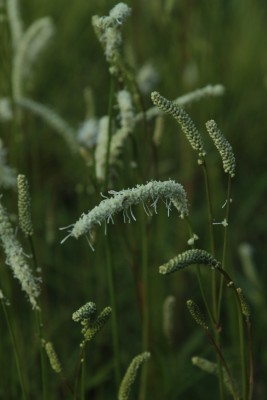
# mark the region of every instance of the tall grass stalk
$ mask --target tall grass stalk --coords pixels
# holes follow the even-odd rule
[[[231,195],[231,177],[229,174],[228,176],[227,194],[226,203],[225,220],[227,224],[224,228],[223,248],[222,259],[222,267],[226,269],[226,257],[227,253],[228,237],[228,228],[230,211]],[[223,279],[221,276],[219,287],[218,301],[217,305],[216,316],[217,320],[219,320],[221,307],[223,288]]]
[[[26,388],[24,377],[23,370],[20,357],[16,338],[12,324],[9,317],[9,313],[8,313],[4,298],[2,298],[1,301],[2,307],[7,325],[8,327],[9,334],[11,339],[16,365],[17,370],[21,388],[23,400],[28,400],[29,398]]]
[[[144,213],[142,213],[141,218],[142,256],[142,286],[143,290],[142,297],[142,347],[143,352],[148,351],[149,341],[149,294],[148,259],[148,243],[147,238],[146,223]],[[147,391],[147,384],[148,368],[146,362],[142,370],[141,376],[140,389],[139,400],[145,400]]]
[[[201,165],[204,177],[205,187],[206,198],[207,202],[208,218],[209,233],[210,245],[210,251],[213,256],[215,256],[215,242],[214,237],[213,214],[213,207],[211,197],[211,193],[210,184],[207,166],[205,159],[201,159]],[[216,308],[217,300],[216,279],[216,275],[215,271],[212,271],[212,301],[213,315],[213,319],[216,320]]]
[[[108,234],[105,237],[105,242],[106,258],[108,273],[108,281],[110,297],[112,312],[111,320],[112,326],[112,338],[114,357],[115,376],[116,388],[118,389],[120,382],[121,378],[120,355],[119,335],[118,328],[117,302],[115,282],[115,274],[110,245],[110,240]]]

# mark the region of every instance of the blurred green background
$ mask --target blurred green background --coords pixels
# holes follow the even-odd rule
[[[158,73],[159,79],[153,88],[171,99],[208,84],[224,84],[226,91],[222,97],[204,99],[189,106],[188,111],[204,136],[205,121],[215,119],[233,147],[237,162],[237,172],[233,182],[233,202],[231,208],[229,259],[235,277],[251,303],[255,362],[255,399],[266,399],[267,352],[263,333],[267,327],[266,304],[266,260],[267,128],[266,110],[267,100],[267,5],[265,1],[239,0],[227,1],[163,0],[127,1],[133,12],[123,28],[125,58],[136,72],[149,61]],[[80,215],[101,201],[101,195],[92,189],[90,172],[80,155],[72,155],[63,140],[40,119],[25,111],[19,129],[21,136],[15,136],[13,123],[1,123],[0,133],[8,152],[8,162],[20,173],[25,173],[30,182],[38,262],[43,270],[42,304],[46,337],[53,341],[68,376],[72,378],[79,351],[80,330],[71,319],[72,312],[89,300],[95,301],[100,310],[109,303],[106,261],[103,252],[105,240],[103,228],[98,228],[94,254],[90,249],[85,239],[61,241],[65,234],[58,229],[76,221]],[[187,234],[185,226],[177,220],[174,211],[168,219],[164,207],[159,207],[159,214],[147,220],[149,241],[151,328],[151,349],[149,399],[215,399],[217,380],[193,368],[190,358],[196,354],[213,358],[203,336],[187,313],[185,302],[188,298],[199,299],[199,292],[195,275],[186,272],[167,280],[159,276],[157,266],[186,248]],[[68,2],[62,0],[39,2],[21,0],[20,6],[25,28],[39,17],[51,16],[56,28],[55,34],[36,65],[27,96],[54,109],[77,130],[87,114],[83,91],[89,86],[93,89],[96,117],[107,114],[110,78],[106,61],[91,24],[91,17],[96,14],[105,16],[116,3],[112,1],[97,0]],[[137,283],[140,276],[141,244],[138,224],[125,225],[118,216],[115,225],[108,228],[115,264],[118,299],[120,336],[123,371],[141,348],[141,325]],[[162,143],[158,149],[158,175],[149,167],[144,180],[172,178],[184,185],[189,194],[191,213],[200,246],[205,246],[207,241],[203,227],[206,217],[203,183],[194,155],[174,121],[165,117]],[[12,305],[12,319],[17,331],[33,399],[40,398],[40,377],[36,370],[38,353],[29,308],[16,282],[11,279],[10,272],[2,261],[0,273],[3,288]],[[111,329],[108,325],[88,348],[88,378],[87,399],[115,399],[112,369]],[[19,387],[4,319],[1,314],[1,348],[0,358],[1,382],[0,399],[19,399]],[[222,218],[221,206],[226,198],[226,179],[220,167],[220,159],[207,139],[216,221]],[[169,347],[162,333],[162,303],[169,293],[177,298],[174,345]],[[238,255],[238,246],[245,241],[252,245],[254,266],[260,285],[256,287],[246,276]],[[136,184],[135,177],[129,170],[128,155],[132,153],[129,142],[112,189],[119,190]],[[227,355],[235,366],[236,360],[235,348],[229,344],[231,337],[237,343],[233,322],[226,315],[224,329]],[[1,57],[0,96],[9,96],[10,71]],[[49,371],[51,398],[67,398],[63,388],[55,375]],[[17,194],[11,191],[4,191],[3,202],[10,213],[16,214]],[[1,53],[10,61],[10,50],[2,25]],[[150,161],[150,148],[144,140],[143,170]],[[136,126],[137,138],[142,139],[142,124]],[[146,107],[151,107],[150,95],[143,96]],[[218,227],[218,247],[221,232]],[[136,211],[138,218],[144,210]],[[155,128],[151,122],[150,133]]]

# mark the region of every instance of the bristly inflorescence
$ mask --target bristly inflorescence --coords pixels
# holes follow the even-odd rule
[[[112,74],[116,74],[119,71],[116,64],[121,51],[122,39],[121,29],[122,25],[126,19],[131,13],[131,9],[127,4],[120,2],[111,9],[108,16],[104,16],[100,17],[96,15],[92,17],[92,24],[95,30],[95,32],[100,42],[104,48],[107,61],[113,66],[109,70]]]
[[[133,358],[125,374],[120,386],[119,390],[118,399],[121,400],[128,400],[130,396],[130,394],[133,384],[135,381],[138,370],[143,363],[147,361],[150,357],[150,353],[148,352],[142,352],[144,353],[140,354]]]
[[[235,161],[235,157],[231,146],[217,126],[217,125],[214,120],[211,120],[206,123],[206,127],[209,134],[213,141],[221,156],[225,173],[230,173],[228,174],[232,177],[230,178],[234,177],[235,173],[235,168],[236,164]]]
[[[97,311],[95,303],[91,302],[87,302],[86,304],[81,307],[75,312],[73,313],[72,318],[75,322],[80,322],[83,327],[82,332],[84,339],[80,346],[84,347],[87,342],[93,339],[96,335],[104,326],[111,316],[112,310],[110,307],[105,307],[97,317]]]
[[[120,127],[117,131],[112,137],[111,142],[109,164],[112,165],[115,163],[120,153],[124,143],[127,138],[133,130],[135,125],[134,112],[131,95],[128,91],[124,89],[118,92],[117,96],[117,100],[119,109]]]
[[[157,92],[151,92],[151,98],[153,102],[158,108],[174,117],[180,125],[188,140],[193,149],[197,151],[200,157],[205,157],[206,153],[204,149],[204,145],[200,134],[194,123],[187,113],[183,109],[179,107],[171,101],[166,99]]]
[[[205,319],[199,307],[193,300],[189,299],[188,301],[187,299],[187,306],[189,311],[191,315],[198,325],[202,326],[206,331],[208,328],[207,324],[205,321]]]
[[[91,302],[88,302],[85,304],[76,311],[73,313],[72,318],[75,322],[81,322],[85,320],[94,320],[96,315],[97,311],[95,303]]]
[[[39,279],[33,276],[32,272],[25,259],[22,247],[17,240],[10,222],[6,212],[2,205],[0,203],[0,237],[3,244],[4,251],[6,256],[6,264],[9,265],[12,270],[14,277],[19,280],[23,291],[26,293],[33,308],[34,309],[38,309],[37,301],[40,293]]]
[[[220,264],[211,254],[204,250],[200,249],[190,249],[180,254],[173,258],[163,265],[159,267],[159,272],[164,275],[174,273],[172,272],[178,271],[188,266],[196,264],[207,265],[213,268],[216,268],[220,266]]]
[[[77,239],[82,235],[92,232],[92,231],[96,225],[100,225],[104,222],[106,224],[113,220],[113,216],[118,212],[123,211],[124,221],[128,220],[130,223],[131,219],[135,220],[131,207],[139,203],[143,204],[144,208],[147,213],[150,211],[148,207],[153,208],[156,213],[157,202],[161,199],[164,200],[169,211],[172,204],[179,211],[181,219],[189,214],[186,193],[182,185],[171,180],[167,181],[151,181],[144,185],[138,185],[134,188],[122,190],[118,192],[110,191],[109,192],[113,197],[105,199],[101,203],[86,214],[83,214],[79,219],[72,227],[68,236],[67,237],[71,236]],[[147,204],[148,200],[153,201],[149,204]]]

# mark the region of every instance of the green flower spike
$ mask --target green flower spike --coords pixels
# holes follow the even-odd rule
[[[150,353],[148,352],[143,352],[142,354],[138,355],[134,358],[133,359],[128,368],[126,372],[122,381],[119,389],[118,400],[128,400],[130,395],[131,389],[135,381],[138,370],[142,364],[150,358]]]
[[[34,235],[33,234],[33,228],[31,214],[31,201],[29,191],[28,181],[25,175],[24,175],[19,174],[17,178],[18,196],[18,207],[19,223],[21,228],[23,232],[26,237]]]
[[[50,342],[46,342],[44,345],[51,367],[55,373],[61,373],[62,371],[62,367],[60,363],[57,355],[54,349],[54,347],[52,343]]]
[[[183,109],[179,107],[171,101],[166,99],[157,92],[152,92],[151,95],[152,102],[161,110],[170,115],[174,117],[180,125],[188,140],[193,149],[196,150],[201,158],[206,155],[204,148],[203,142],[199,132],[195,125],[187,113]]]
[[[96,335],[104,326],[109,319],[111,315],[112,310],[111,307],[107,307],[103,309],[103,310],[93,323],[88,326],[85,326],[82,331],[83,334],[85,339],[85,342],[92,340]]]
[[[113,310],[109,307],[104,308],[102,312],[96,317],[97,310],[94,302],[88,302],[80,308],[75,312],[73,313],[72,318],[75,322],[80,322],[83,327],[81,332],[83,333],[84,339],[80,346],[84,347],[86,343],[94,338],[97,333],[101,330],[110,317],[112,311]]]
[[[215,268],[220,265],[218,261],[210,254],[204,250],[198,249],[192,249],[184,252],[173,258],[163,265],[159,267],[159,272],[164,275],[169,274],[182,269],[188,266],[196,264],[201,264],[210,266],[211,268]]]
[[[218,128],[217,125],[214,120],[211,120],[206,123],[206,127],[208,132],[210,136],[213,140],[215,145],[219,152],[221,156],[225,173],[229,173],[231,178],[234,177],[235,173],[235,159],[233,151],[231,146],[224,136]]]
[[[190,299],[191,300],[187,300],[187,306],[189,311],[191,315],[198,325],[202,326],[206,331],[208,328],[203,315],[199,307],[194,301]]]
[[[89,321],[94,320],[96,315],[97,310],[96,307],[95,303],[91,302],[87,302],[86,304],[81,307],[75,312],[73,313],[72,318],[75,322],[83,322],[84,320]]]
[[[237,288],[236,291],[238,295],[240,301],[241,307],[242,312],[244,316],[248,319],[250,318],[250,309],[248,304],[244,296],[243,292],[241,288]]]

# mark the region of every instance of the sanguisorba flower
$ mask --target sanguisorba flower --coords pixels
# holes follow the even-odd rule
[[[26,293],[29,300],[34,310],[38,308],[37,300],[40,294],[39,279],[34,276],[27,262],[23,253],[23,250],[16,237],[6,212],[4,208],[0,202],[0,236],[3,246],[4,251],[6,256],[6,264],[9,265],[12,271],[15,278],[19,280],[22,290]]]
[[[219,129],[215,121],[211,120],[206,123],[206,127],[209,134],[213,141],[221,156],[225,173],[229,173],[230,177],[233,178],[235,174],[235,158],[232,147]]]
[[[162,96],[157,92],[155,91],[151,93],[151,98],[153,102],[159,109],[172,116],[173,116],[180,125],[188,140],[192,148],[197,151],[200,157],[205,157],[206,153],[202,139],[200,134],[194,123],[187,113],[181,108],[171,101]]]
[[[169,211],[172,204],[173,204],[180,214],[181,219],[189,214],[186,193],[182,185],[171,180],[167,181],[151,181],[144,185],[138,185],[134,188],[122,190],[118,192],[110,191],[109,192],[113,197],[105,199],[101,203],[86,214],[83,214],[76,223],[72,225],[69,234],[62,242],[63,242],[70,236],[71,236],[77,239],[82,235],[92,232],[96,225],[101,225],[101,223],[108,223],[116,213],[123,211],[124,219],[130,221],[131,218],[135,220],[131,207],[139,203],[143,204],[145,210],[149,210],[148,206],[151,207],[156,211],[157,202],[160,199],[164,200]],[[151,199],[151,203],[147,202]]]

